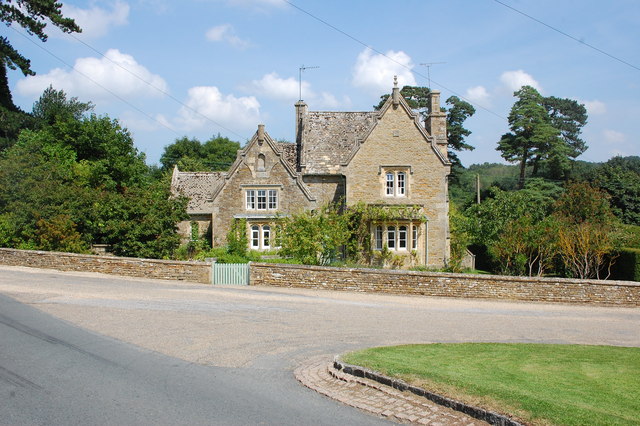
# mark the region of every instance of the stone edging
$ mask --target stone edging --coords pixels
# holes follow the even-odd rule
[[[493,425],[506,426],[524,426],[523,424],[516,421],[507,416],[469,405],[464,403],[426,390],[409,384],[399,379],[392,378],[360,366],[347,364],[342,361],[336,356],[333,363],[335,369],[354,376],[366,378],[401,391],[407,391],[419,396],[423,397],[438,404],[466,414],[477,419]]]

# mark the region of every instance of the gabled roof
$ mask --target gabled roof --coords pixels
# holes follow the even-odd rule
[[[213,203],[214,195],[222,186],[224,182],[225,172],[181,172],[176,165],[173,171],[171,188],[174,196],[182,195],[189,199],[187,207],[188,213],[210,213],[213,208]]]
[[[234,162],[227,173],[223,177],[222,182],[213,193],[213,198],[215,199],[228,180],[232,178],[239,168],[247,154],[251,151],[258,142],[260,137],[263,137],[262,142],[267,144],[274,152],[277,156],[282,164],[289,174],[295,181],[297,185],[307,198],[307,199],[314,202],[315,198],[311,193],[309,189],[304,183],[300,174],[296,170],[296,156],[297,154],[295,145],[290,143],[276,142],[265,132],[260,136],[260,128],[264,129],[263,125],[260,125],[258,130],[247,144],[239,152]]]
[[[335,174],[340,172],[341,165],[347,164],[352,152],[364,139],[375,125],[378,112],[320,112],[310,111],[304,116],[303,133],[303,151],[302,156],[305,174]]]

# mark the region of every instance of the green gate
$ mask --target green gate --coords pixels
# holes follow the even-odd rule
[[[239,264],[229,264],[215,263],[212,263],[212,271],[211,276],[213,285],[249,285],[249,263]]]

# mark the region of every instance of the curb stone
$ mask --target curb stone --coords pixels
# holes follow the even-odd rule
[[[505,426],[526,426],[507,416],[472,406],[456,400],[443,396],[409,384],[399,379],[395,379],[357,365],[346,364],[339,359],[339,355],[334,357],[333,367],[337,370],[353,376],[369,379],[402,392],[407,391],[443,406],[461,412],[474,418],[488,423],[492,425]]]
[[[415,395],[409,392],[403,392],[369,379],[348,374],[343,371],[338,371],[334,367],[331,355],[322,355],[309,359],[294,370],[295,377],[303,385],[323,395],[342,403],[362,410],[397,423],[406,423],[426,425],[469,426],[481,426],[487,423],[455,410],[437,404],[423,397]]]

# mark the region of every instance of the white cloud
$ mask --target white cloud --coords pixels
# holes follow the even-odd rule
[[[275,71],[265,75],[260,80],[253,80],[249,86],[244,88],[244,90],[277,100],[287,102],[294,102],[300,98],[300,85],[299,80],[293,77],[283,78],[279,76]],[[352,104],[350,99],[346,98],[341,102],[333,94],[326,92],[317,93],[311,89],[311,84],[303,80],[302,83],[302,98],[315,108],[337,108]]]
[[[601,115],[606,113],[607,112],[606,105],[602,102],[598,100],[595,100],[591,101],[581,101],[585,106],[589,115]]]
[[[500,76],[500,80],[505,87],[512,92],[519,90],[523,86],[531,86],[537,90],[541,92],[542,89],[539,83],[529,74],[522,70],[517,70],[515,71],[506,71]]]
[[[602,134],[605,142],[609,144],[617,144],[624,143],[627,139],[625,134],[614,130],[607,129],[602,132]]]
[[[397,75],[399,88],[407,85],[416,86],[416,81],[411,70],[413,66],[411,59],[407,54],[402,51],[388,51],[385,55],[379,54],[374,54],[372,50],[367,48],[359,54],[353,72],[353,84],[358,87],[362,87],[378,94],[389,93],[393,85],[393,78]]]
[[[252,80],[250,90],[254,91],[259,94],[275,99],[285,101],[294,101],[299,98],[300,90],[299,81],[293,77],[285,78],[281,78],[277,73],[274,72],[266,74],[259,80]],[[302,92],[303,98],[308,98],[315,95],[310,89],[310,83],[303,81],[302,84]]]
[[[62,7],[63,15],[74,19],[82,30],[81,35],[88,38],[96,38],[101,37],[107,34],[111,27],[127,25],[130,8],[128,4],[122,1],[117,0],[110,11],[96,6],[89,9],[84,9],[71,5],[65,3]]]
[[[250,44],[249,42],[240,38],[235,34],[235,30],[231,24],[223,24],[211,28],[206,32],[206,36],[207,40],[217,42],[226,42],[234,47],[242,49],[247,48]]]
[[[121,97],[160,97],[169,90],[164,78],[152,73],[143,66],[137,63],[133,56],[122,53],[116,49],[109,49],[103,58],[81,58],[76,60],[73,70],[69,71],[58,68],[52,70],[48,73],[34,76],[29,76],[18,81],[16,88],[20,94],[38,96],[50,85],[59,90],[63,90],[72,96],[76,96],[82,99],[111,99],[114,94]]]
[[[223,95],[216,86],[200,86],[189,89],[187,99],[184,106],[180,108],[177,121],[180,127],[189,131],[200,129],[207,126],[214,127],[221,125],[233,131],[250,130],[257,126],[260,120],[260,105],[256,97],[236,97],[231,94]]]
[[[488,105],[489,101],[490,95],[484,86],[476,86],[467,89],[465,97],[471,101],[480,104]]]

